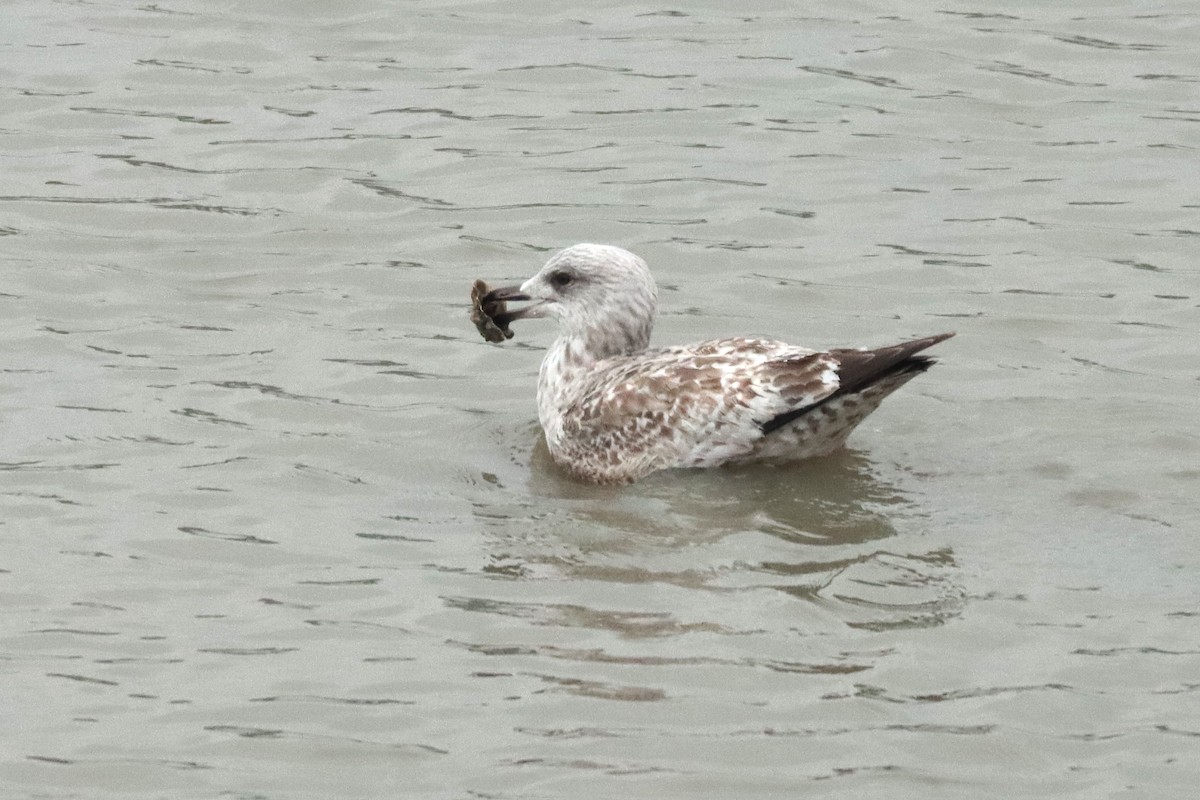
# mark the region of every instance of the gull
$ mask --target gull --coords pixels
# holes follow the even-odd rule
[[[657,309],[657,287],[644,260],[628,251],[611,245],[577,244],[554,255],[535,275],[520,286],[494,289],[483,297],[485,312],[507,334],[510,321],[547,317],[557,320],[560,334],[542,358],[537,387],[538,415],[553,462],[575,479],[596,484],[630,483],[658,470],[756,462],[785,463],[829,454],[843,446],[851,431],[879,406],[884,398],[935,363],[933,358],[918,353],[954,335],[948,332],[875,349],[814,350],[752,335],[653,349],[649,345]],[[509,302],[530,301],[530,305],[507,311]]]

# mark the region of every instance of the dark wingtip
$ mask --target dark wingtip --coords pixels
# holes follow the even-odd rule
[[[947,332],[935,335],[916,340],[914,341],[928,341],[930,346],[954,337],[957,332]]]
[[[954,336],[954,333],[944,333],[870,350],[836,350],[830,351],[839,361],[838,373],[841,386],[838,393],[852,393],[895,372],[923,372],[937,362],[933,357],[916,354],[930,347]]]
[[[811,405],[786,412],[758,425],[764,435],[781,428],[822,405],[844,395],[856,393],[883,379],[897,375],[922,373],[938,362],[934,357],[917,353],[954,336],[953,331],[871,350],[831,350],[830,354],[839,361],[838,373],[841,386],[836,392]]]
[[[919,373],[924,372],[937,363],[938,359],[931,356],[917,355],[900,362],[892,372],[910,372]]]

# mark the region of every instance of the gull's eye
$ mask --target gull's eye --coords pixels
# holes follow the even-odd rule
[[[556,288],[561,289],[571,285],[575,280],[573,275],[564,271],[556,271],[549,276],[550,283]]]

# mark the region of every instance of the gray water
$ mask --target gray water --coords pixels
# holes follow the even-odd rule
[[[3,798],[783,798],[1193,797],[1200,778],[1200,385],[1199,242],[1200,10],[1190,2],[728,4],[283,2],[16,2],[7,3],[0,24],[0,790]],[[663,289],[659,344],[754,331],[811,346],[869,346],[955,329],[938,366],[889,399],[837,456],[792,468],[672,472],[615,490],[576,485],[557,475],[540,442],[532,392],[550,324],[526,321],[506,345],[485,344],[466,320],[469,282],[526,278],[553,251],[581,240],[621,244],[648,259]]]

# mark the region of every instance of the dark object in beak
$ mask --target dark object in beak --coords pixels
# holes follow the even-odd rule
[[[484,303],[502,302],[509,301],[527,301],[533,299],[528,295],[521,292],[519,287],[503,287],[491,290],[486,293],[483,299]]]
[[[531,299],[528,295],[521,293],[517,287],[507,287],[491,290],[483,280],[475,280],[472,286],[471,295],[472,308],[470,317],[477,329],[486,341],[497,343],[512,338],[514,334],[509,327],[510,323],[521,316],[521,312],[507,312],[507,301],[522,301]]]

